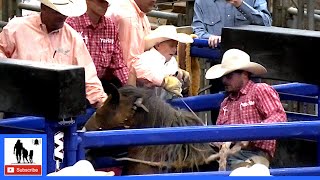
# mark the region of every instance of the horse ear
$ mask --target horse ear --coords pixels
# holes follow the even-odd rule
[[[107,91],[108,95],[111,95],[111,98],[110,103],[114,104],[118,104],[120,100],[120,94],[117,87],[113,84],[111,83],[106,83],[108,84],[105,84],[106,89],[107,87]]]

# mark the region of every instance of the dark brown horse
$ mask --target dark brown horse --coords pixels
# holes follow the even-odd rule
[[[85,125],[85,129],[88,131],[103,130],[108,130],[121,127],[134,129],[145,128],[177,127],[184,126],[202,126],[204,125],[200,119],[194,114],[188,111],[174,108],[168,103],[153,95],[153,92],[145,89],[128,86],[117,89],[114,88],[103,106],[97,110],[95,114],[91,117]],[[130,147],[128,150],[128,157],[121,160],[128,160],[127,170],[126,175],[139,174],[148,174],[172,172],[184,172],[188,169],[187,171],[198,171],[200,166],[207,164],[215,158],[212,158],[216,153],[209,143],[199,143],[195,144],[180,144]]]

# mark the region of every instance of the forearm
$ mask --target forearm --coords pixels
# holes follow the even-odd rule
[[[97,108],[102,106],[104,102],[107,98],[107,96],[103,89],[101,82],[98,78],[96,74],[95,66],[94,66],[93,62],[92,62],[85,67],[85,83],[86,89],[85,87],[86,92],[86,96],[91,105],[92,105]]]
[[[266,119],[261,122],[263,123],[273,123],[286,122],[287,120],[286,113],[282,111],[280,109],[276,111]]]
[[[252,7],[245,2],[243,1],[241,5],[237,8],[239,12],[243,14],[252,24],[259,25],[270,26],[272,25],[272,21],[271,16],[268,10],[267,9],[267,4],[265,3],[259,5],[256,9]]]

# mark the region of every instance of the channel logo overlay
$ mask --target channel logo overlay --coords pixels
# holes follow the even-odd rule
[[[42,138],[4,138],[4,176],[24,176],[28,175],[33,176],[42,176]]]

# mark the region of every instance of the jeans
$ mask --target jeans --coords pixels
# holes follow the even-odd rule
[[[226,170],[228,171],[232,170],[232,166],[236,165],[236,164],[245,162],[245,161],[254,156],[261,156],[265,158],[267,158],[268,157],[266,153],[263,151],[255,150],[257,151],[241,150],[240,151],[234,154],[228,156],[227,161],[227,165]]]

